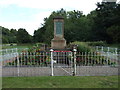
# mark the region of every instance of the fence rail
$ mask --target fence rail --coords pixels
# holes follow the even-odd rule
[[[99,51],[91,52],[86,52],[68,51],[53,51],[45,52],[39,51],[31,52],[26,49],[19,51],[21,50],[15,49],[8,49],[6,50],[0,51],[0,52],[4,52],[1,54],[2,60],[2,64],[4,72],[3,74],[7,75],[6,74],[6,72],[10,71],[14,73],[18,72],[17,73],[18,77],[20,74],[20,72],[24,72],[25,74],[25,69],[30,71],[31,72],[30,67],[33,67],[31,68],[33,71],[36,67],[37,69],[34,71],[38,70],[42,70],[42,74],[43,72],[44,74],[43,70],[44,71],[43,67],[47,67],[49,70],[45,69],[48,71],[52,69],[52,76],[54,75],[53,72],[58,72],[60,76],[62,72],[63,75],[63,71],[70,74],[71,75],[79,75],[84,72],[81,72],[80,70],[84,67],[85,67],[84,71],[85,71],[85,73],[88,68],[86,67],[90,67],[89,68],[92,73],[94,69],[95,70],[97,71],[97,68],[102,66],[102,67],[106,66],[111,67],[111,66],[116,67],[119,65],[119,60],[120,62],[119,55],[120,53],[118,52],[103,52]],[[107,68],[108,71],[113,70],[113,68],[111,69],[110,67],[109,69]],[[116,71],[117,74],[117,69],[114,68]],[[38,67],[39,67],[41,68],[38,69]],[[104,70],[102,69],[103,70],[99,72],[101,72]],[[113,72],[112,74],[114,74]],[[58,75],[57,73],[56,75]],[[106,72],[107,74],[107,71]],[[12,76],[12,73],[11,74]],[[48,73],[47,74],[48,76]],[[74,74],[71,74],[72,73]]]
[[[109,47],[101,46],[96,46],[94,47],[96,51],[107,52],[112,52],[110,53],[115,52],[120,52],[120,49],[116,48]]]
[[[118,53],[113,53],[111,54],[107,52],[101,52],[103,53],[99,52],[77,52],[79,53],[75,56],[77,56],[77,60],[75,61],[77,61],[77,65],[82,66],[80,65],[85,66],[117,66],[118,64],[118,60],[119,62],[118,57]]]
[[[46,65],[51,63],[50,53],[51,54],[50,52],[27,52],[29,51],[23,52],[19,52],[15,51],[17,52],[8,53],[8,54],[6,53],[2,55],[3,62],[3,66],[13,66],[17,65],[17,56],[18,58],[20,67],[21,66],[33,66],[31,65],[36,66],[34,65],[41,66],[48,66]],[[76,62],[78,66],[93,66],[106,65],[110,65],[114,66],[118,65],[118,60],[119,62],[118,57],[119,53],[118,52],[113,53],[103,52],[95,51],[97,52],[77,52],[76,55]],[[69,65],[69,62],[73,59],[73,55],[72,52],[53,52],[53,58],[56,62],[60,62],[60,59],[64,59]]]

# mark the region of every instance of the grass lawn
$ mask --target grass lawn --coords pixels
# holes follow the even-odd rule
[[[30,48],[35,44],[20,44],[13,46],[9,46],[3,45],[2,48],[3,49],[15,48],[19,48],[17,49],[22,48]]]
[[[3,88],[118,88],[118,76],[52,76],[54,77],[50,76],[42,76],[40,77],[3,77],[3,82],[2,80]]]
[[[108,44],[107,46],[109,47],[118,48],[120,49],[120,44]]]

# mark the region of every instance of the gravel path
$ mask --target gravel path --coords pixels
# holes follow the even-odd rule
[[[118,68],[116,67],[100,66],[80,66],[78,67],[77,68],[77,76],[99,76],[103,75],[101,76],[110,75],[118,75]],[[50,76],[51,74],[51,68],[49,67],[20,67],[19,70],[19,76]],[[54,75],[57,76],[68,76],[72,75],[73,68],[69,67],[54,67]],[[2,76],[5,77],[11,77],[18,76],[18,68],[16,67],[3,67],[2,70]]]

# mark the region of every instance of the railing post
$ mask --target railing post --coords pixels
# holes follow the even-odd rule
[[[50,49],[51,55],[51,76],[54,76],[53,69],[53,49]]]
[[[74,64],[73,62],[74,66],[73,64],[74,67],[73,76],[77,75],[76,74],[76,53],[77,51],[74,47],[73,51],[74,55]]]
[[[104,47],[102,45],[101,51],[103,52]]]
[[[98,46],[96,46],[97,51],[96,49],[97,52],[98,50]]]
[[[115,49],[115,53],[117,53],[118,49],[116,47]]]
[[[119,65],[118,60],[118,52],[117,54],[118,49],[116,47],[115,49],[115,58],[117,63],[117,67]]]
[[[110,52],[110,47],[108,47],[108,52]]]
[[[110,53],[110,49],[111,48],[107,47],[107,61],[108,67],[110,65],[109,54]]]
[[[19,66],[19,58],[18,49],[16,48],[17,60],[17,73],[19,77],[19,71],[20,73]]]

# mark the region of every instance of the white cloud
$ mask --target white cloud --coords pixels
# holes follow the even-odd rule
[[[116,2],[118,0],[103,0],[103,2]]]
[[[118,4],[120,4],[120,1],[118,1]]]
[[[4,6],[13,5],[13,4],[21,7],[32,8],[42,9],[47,10],[45,9],[49,10],[47,9],[53,10],[57,10],[61,8],[66,8],[64,9],[68,8],[71,8],[84,11],[86,12],[89,11],[89,13],[91,8],[94,9],[95,7],[95,3],[103,1],[101,0],[63,0],[65,1],[57,0],[1,0],[0,5],[0,6]]]
[[[51,11],[47,11],[45,12],[41,12],[34,15],[34,20],[40,23],[40,22],[43,23],[44,18],[49,17],[49,16],[51,13]]]

